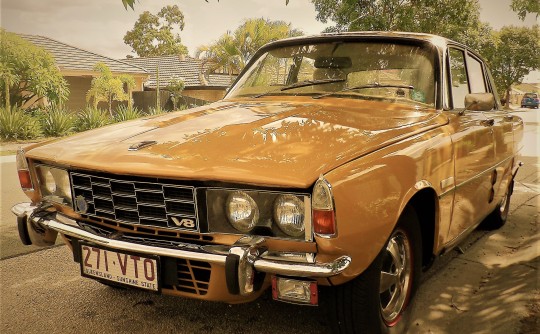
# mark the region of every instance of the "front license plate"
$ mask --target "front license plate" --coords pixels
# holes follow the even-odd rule
[[[144,256],[124,253],[101,248],[85,244],[81,244],[81,275],[87,277],[110,281],[115,283],[144,289],[159,292],[158,263],[158,257]]]

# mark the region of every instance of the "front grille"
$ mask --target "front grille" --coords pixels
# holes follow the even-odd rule
[[[132,177],[123,177],[111,175],[71,172],[72,189],[74,198],[74,208],[79,213],[94,217],[118,221],[126,223],[161,227],[178,228],[191,231],[198,231],[198,227],[194,188],[190,186],[180,185],[171,180],[152,179]],[[191,223],[182,225],[186,220]]]

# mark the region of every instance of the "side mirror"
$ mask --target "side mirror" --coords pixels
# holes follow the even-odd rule
[[[493,93],[473,93],[465,95],[465,109],[472,111],[489,111],[495,108],[495,99]]]

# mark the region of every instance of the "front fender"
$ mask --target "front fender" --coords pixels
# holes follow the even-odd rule
[[[349,255],[352,260],[351,265],[339,276],[332,279],[332,284],[340,284],[361,274],[372,262],[385,244],[396,225],[402,212],[413,196],[425,188],[432,188],[439,196],[447,190],[441,187],[446,184],[443,180],[453,177],[454,169],[451,140],[444,128],[438,128],[426,133],[407,139],[349,163],[332,171],[325,176],[332,186],[335,204],[337,235],[332,238],[316,237],[320,260],[324,259],[326,255]],[[449,223],[451,204],[441,206],[433,220],[436,241],[438,235],[444,234]],[[444,196],[443,201],[453,200],[452,196]],[[448,217],[442,220],[438,217]]]

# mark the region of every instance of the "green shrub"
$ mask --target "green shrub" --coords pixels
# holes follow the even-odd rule
[[[57,137],[61,136],[65,136],[71,133],[75,130],[75,119],[74,115],[70,114],[66,109],[58,107],[54,105],[41,111],[39,118],[43,132],[47,136]]]
[[[146,113],[145,114],[149,116],[157,115],[162,114],[166,112],[166,110],[160,109],[154,107],[150,107]]]
[[[34,139],[42,135],[41,127],[37,119],[33,117],[20,108],[14,107],[10,109],[4,108],[0,108],[0,138],[3,140],[17,140]]]
[[[121,122],[138,118],[142,117],[143,115],[139,109],[135,108],[130,108],[126,106],[121,105],[116,109],[116,113],[114,117],[115,121],[117,122]]]
[[[78,113],[78,117],[75,127],[77,131],[84,131],[104,126],[111,123],[111,119],[106,111],[97,108],[91,107],[87,107],[86,109],[82,110]]]

